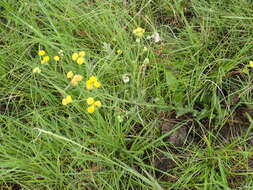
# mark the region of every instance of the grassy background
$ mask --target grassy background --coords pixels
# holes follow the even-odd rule
[[[207,190],[226,189],[253,189],[252,116],[252,69],[248,67],[248,62],[252,59],[253,35],[253,3],[248,0],[212,0],[206,1],[192,0],[188,1],[172,0],[71,0],[28,0],[0,0],[0,167],[0,189],[154,189],[203,189]],[[100,89],[89,91],[85,90],[83,82],[75,88],[64,89],[69,85],[65,74],[70,70],[83,75],[85,79],[95,74],[104,86]],[[61,48],[64,52],[64,58],[58,64],[51,60],[48,65],[39,65],[38,49],[45,49],[52,58]],[[86,112],[85,98],[92,96],[102,101],[103,107],[91,115]],[[185,128],[188,133],[183,138],[183,146],[174,146],[168,138],[181,128]],[[71,60],[72,53],[81,50],[87,51],[87,63],[80,66]],[[145,37],[137,44],[131,30],[139,26],[146,28]],[[74,102],[67,106],[61,106],[61,100],[67,93],[73,97]],[[163,40],[159,44],[145,38],[157,31]],[[32,69],[38,66],[43,70],[41,74],[33,74]],[[130,82],[125,84],[122,79],[123,74],[128,74]],[[162,133],[163,126],[174,129],[167,133]],[[114,53],[119,49],[123,51],[122,56]],[[148,63],[143,63],[146,57],[150,59]],[[163,166],[158,168],[157,161]],[[143,52],[145,46],[148,50]],[[124,121],[119,121],[120,116]]]

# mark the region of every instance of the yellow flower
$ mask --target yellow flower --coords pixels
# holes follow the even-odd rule
[[[145,31],[146,30],[140,27],[137,27],[137,28],[133,30],[133,34],[138,37],[140,38],[143,37]]]
[[[117,52],[118,55],[120,55],[124,52],[120,49],[118,49]]]
[[[249,66],[253,68],[253,61],[250,61],[249,64]]]
[[[69,94],[67,97],[66,95],[66,99],[68,103],[71,103],[72,102],[72,98]]]
[[[48,62],[50,59],[50,57],[48,56],[44,56],[42,61],[44,62]]]
[[[74,76],[71,81],[70,80],[71,85],[75,86],[79,83],[78,82],[75,78]]]
[[[72,60],[76,61],[79,56],[78,53],[73,53],[72,56]]]
[[[45,55],[46,52],[44,50],[40,50],[39,52],[38,50],[38,55],[41,56]]]
[[[79,64],[80,65],[84,63],[84,58],[83,57],[79,57],[77,60],[77,64]]]
[[[54,60],[57,61],[61,60],[60,59],[60,57],[58,56],[54,56]]]
[[[64,97],[64,99],[62,99],[62,103],[64,106],[67,105],[67,101]]]
[[[95,101],[94,102],[94,98],[90,97],[86,99],[86,101],[88,105],[92,105]]]
[[[91,81],[86,81],[86,86],[87,90],[89,90],[93,89],[93,83],[89,82]]]
[[[98,79],[94,76],[92,76],[89,78],[90,79],[86,81],[86,88],[89,90],[93,89],[94,87],[97,88],[101,87],[101,83],[96,80]]]
[[[62,99],[62,104],[65,105],[66,105],[72,102],[73,101],[71,96],[67,95],[69,96],[65,96],[67,97]]]
[[[95,76],[91,76],[89,79],[89,81],[93,82],[92,83],[97,81],[97,78]]]
[[[74,75],[74,77],[72,79],[70,83],[74,86],[76,86],[80,80],[81,81],[83,78],[83,76],[81,75]]]
[[[73,78],[74,74],[72,71],[69,71],[67,74],[67,78]]]
[[[97,81],[94,82],[94,87],[96,88],[100,88],[101,87],[101,83]]]
[[[86,54],[86,52],[84,51],[80,51],[79,54],[80,57],[84,57]]]
[[[81,65],[82,64],[85,62],[84,56],[86,55],[85,51],[81,51],[78,53],[73,53],[72,58],[73,60],[77,62],[77,64]]]
[[[91,81],[90,79],[86,81],[86,84],[89,85],[93,85],[93,81]]]
[[[39,67],[35,67],[32,71],[34,73],[41,73],[41,69]]]
[[[83,79],[83,76],[78,74],[79,75],[75,75],[74,78],[76,80],[79,82],[80,81]]]
[[[95,98],[90,97],[86,99],[86,103],[90,106],[87,108],[87,112],[92,113],[94,112],[96,106],[97,107],[101,107],[102,103],[101,105],[101,101],[97,100],[96,102],[94,99]]]
[[[48,56],[44,56],[42,60],[41,59],[41,64],[43,64],[49,61],[50,59],[50,57]]]
[[[71,83],[72,86],[77,86],[78,85],[78,81],[72,79],[70,83]]]
[[[95,101],[93,105],[99,107],[101,107],[102,103],[101,105],[101,101]]]
[[[88,114],[89,113],[93,113],[95,110],[95,106],[91,105],[93,106],[89,106],[87,109]]]

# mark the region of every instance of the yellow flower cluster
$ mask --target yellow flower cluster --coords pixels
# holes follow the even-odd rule
[[[67,78],[72,79],[70,82],[71,85],[76,86],[77,86],[79,82],[83,79],[83,76],[78,74],[77,75],[73,75],[75,74],[71,71],[70,70],[67,74]]]
[[[86,102],[88,106],[86,110],[87,110],[88,113],[93,113],[96,109],[97,108],[102,106],[102,105],[101,101],[97,100],[94,100],[94,98],[90,97],[86,99]],[[73,86],[79,85],[78,84],[79,82],[83,80],[83,76],[79,74],[75,74],[73,71],[69,71],[68,73],[67,71],[66,77],[70,80],[70,84]],[[101,84],[95,76],[91,76],[86,82],[86,88],[89,90],[101,87]],[[80,51],[80,52],[72,54],[72,58],[76,63],[80,65],[84,63],[85,63],[85,58],[86,54],[85,51]],[[38,54],[40,57],[41,64],[47,63],[50,59],[50,58],[47,54],[46,56],[46,51],[42,50],[40,50],[39,49]],[[61,103],[65,106],[69,104],[74,101],[70,95],[68,95],[63,98]],[[57,62],[61,60],[61,57],[59,57],[63,55],[59,53],[60,56],[57,55],[53,57],[53,60]],[[38,67],[36,67],[32,70],[34,74],[35,73],[40,73],[41,71],[42,70]],[[122,54],[122,50],[118,50],[117,53],[118,55]]]
[[[73,101],[71,96],[67,95],[69,96],[66,96],[66,97],[62,99],[62,104],[65,105],[66,105],[72,102]]]
[[[80,65],[84,63],[85,61],[85,55],[86,55],[85,51],[81,51],[78,53],[73,53],[72,56],[72,60],[76,61],[78,65],[79,64]]]
[[[94,88],[98,88],[101,87],[101,83],[99,82],[98,81],[96,77],[95,76],[91,76],[86,82],[86,87],[89,91],[90,90]]]
[[[101,101],[97,100],[96,102],[94,99],[95,98],[90,97],[86,99],[86,103],[90,106],[87,108],[87,112],[89,113],[93,113],[95,111],[95,107],[101,107],[102,103],[101,105]]]
[[[142,38],[145,32],[145,29],[141,28],[142,27],[137,27],[137,28],[133,30],[133,34],[139,38]]]
[[[70,78],[70,83],[73,87],[74,86],[78,85],[79,82],[83,80],[83,76],[79,74],[74,74],[74,72],[70,71],[66,74],[66,76],[69,80]],[[88,103],[87,111],[88,113],[92,113],[94,112],[96,108],[101,107],[101,101],[97,100],[95,102],[94,98],[90,97],[86,100],[87,105]],[[86,82],[86,87],[89,91],[90,90],[94,88],[98,88],[101,87],[101,83],[99,82],[95,76],[91,76]],[[72,59],[77,62],[77,64],[81,65],[82,64],[85,62],[85,57],[86,53],[83,51],[79,51],[81,52],[75,53],[72,55]],[[38,54],[40,57],[41,64],[43,64],[47,63],[50,59],[51,58],[47,55],[45,50],[40,50],[39,49]],[[73,100],[71,96],[69,94],[62,99],[62,105],[66,106],[67,105],[74,101]],[[38,67],[36,67],[32,70],[34,74],[35,73],[40,73],[41,71],[42,70]],[[59,56],[54,56],[53,58],[56,62],[60,61],[61,57]],[[123,52],[120,50],[116,53],[120,54]]]
[[[50,59],[50,57],[49,56],[45,56],[46,52],[44,50],[40,50],[38,53],[39,56],[43,56],[40,63],[43,64],[47,63]]]

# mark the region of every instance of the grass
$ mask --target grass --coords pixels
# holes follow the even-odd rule
[[[0,189],[151,189],[206,190],[253,189],[253,177],[252,129],[253,125],[252,72],[248,62],[252,60],[253,22],[252,11],[253,3],[247,0],[236,1],[211,0],[207,1],[145,0],[120,1],[86,0],[32,1],[1,0],[0,5],[0,175]],[[85,99],[91,96],[101,101],[103,105],[92,114],[87,113]],[[85,81],[93,74],[103,83],[101,88],[89,91],[85,89]],[[74,87],[69,86],[69,80],[65,77],[68,70],[83,75],[84,80]],[[84,50],[87,54],[87,63],[78,66],[71,58],[72,53]],[[45,49],[51,58],[48,64],[41,65],[37,54],[39,49]],[[144,36],[138,44],[132,31],[139,26],[145,29]],[[73,102],[64,107],[61,102],[66,95],[72,95]],[[65,54],[57,64],[52,59],[61,49]],[[162,39],[156,44],[153,39],[146,39],[156,31]],[[42,73],[32,73],[33,68],[40,66]],[[125,74],[131,80],[125,84],[122,78]],[[179,145],[174,144],[175,139],[180,140]],[[120,56],[116,53],[119,49],[123,52]]]

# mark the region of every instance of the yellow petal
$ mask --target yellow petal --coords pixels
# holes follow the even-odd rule
[[[87,79],[86,84],[93,84],[93,81],[89,80],[88,81]]]
[[[60,57],[58,56],[54,56],[54,60],[57,61],[61,60],[60,59]]]
[[[85,51],[80,51],[79,54],[80,57],[84,57],[86,55]]]
[[[67,102],[67,103],[71,103],[72,102],[72,98],[69,94],[68,96],[65,97],[67,98],[65,98]]]
[[[89,90],[93,89],[93,84],[87,84],[86,82],[86,86],[87,90]]]
[[[95,101],[94,104],[94,106],[101,107],[102,103],[101,105],[101,101]]]
[[[45,55],[46,52],[44,50],[40,50],[39,52],[38,50],[38,55],[42,56]]]
[[[249,64],[249,66],[253,68],[253,61],[250,61]]]
[[[62,103],[63,105],[67,105],[67,101],[64,97],[64,99],[62,99]]]
[[[94,87],[97,88],[101,87],[101,83],[97,81],[94,82]]]
[[[91,105],[95,102],[94,99],[95,98],[90,97],[86,99],[86,103],[89,105]]]
[[[78,80],[78,82],[82,80],[83,78],[83,76],[81,75],[75,75],[74,77],[77,82]]]
[[[67,74],[67,78],[73,78],[74,74],[72,71],[69,71]]]
[[[70,84],[74,86],[78,85],[78,81],[77,80],[73,80],[75,79],[73,78],[70,83],[72,83]]]
[[[117,49],[117,54],[119,55],[123,53],[123,51],[119,49],[118,51]]]
[[[95,76],[91,76],[89,79],[90,82],[92,83],[97,81],[97,78]]]
[[[93,106],[89,106],[87,109],[88,114],[89,113],[93,113],[95,109],[95,107]]]
[[[78,56],[78,53],[73,53],[72,56],[72,60],[75,60],[73,61],[77,60]]]
[[[141,38],[142,37],[143,37],[145,31],[146,30],[140,27],[137,27],[137,28],[133,30],[133,34],[136,36]]]
[[[48,56],[44,56],[42,61],[44,62],[48,62],[50,59],[50,57]]]
[[[84,63],[84,58],[83,57],[79,57],[77,60],[77,64],[79,64],[80,65]]]

